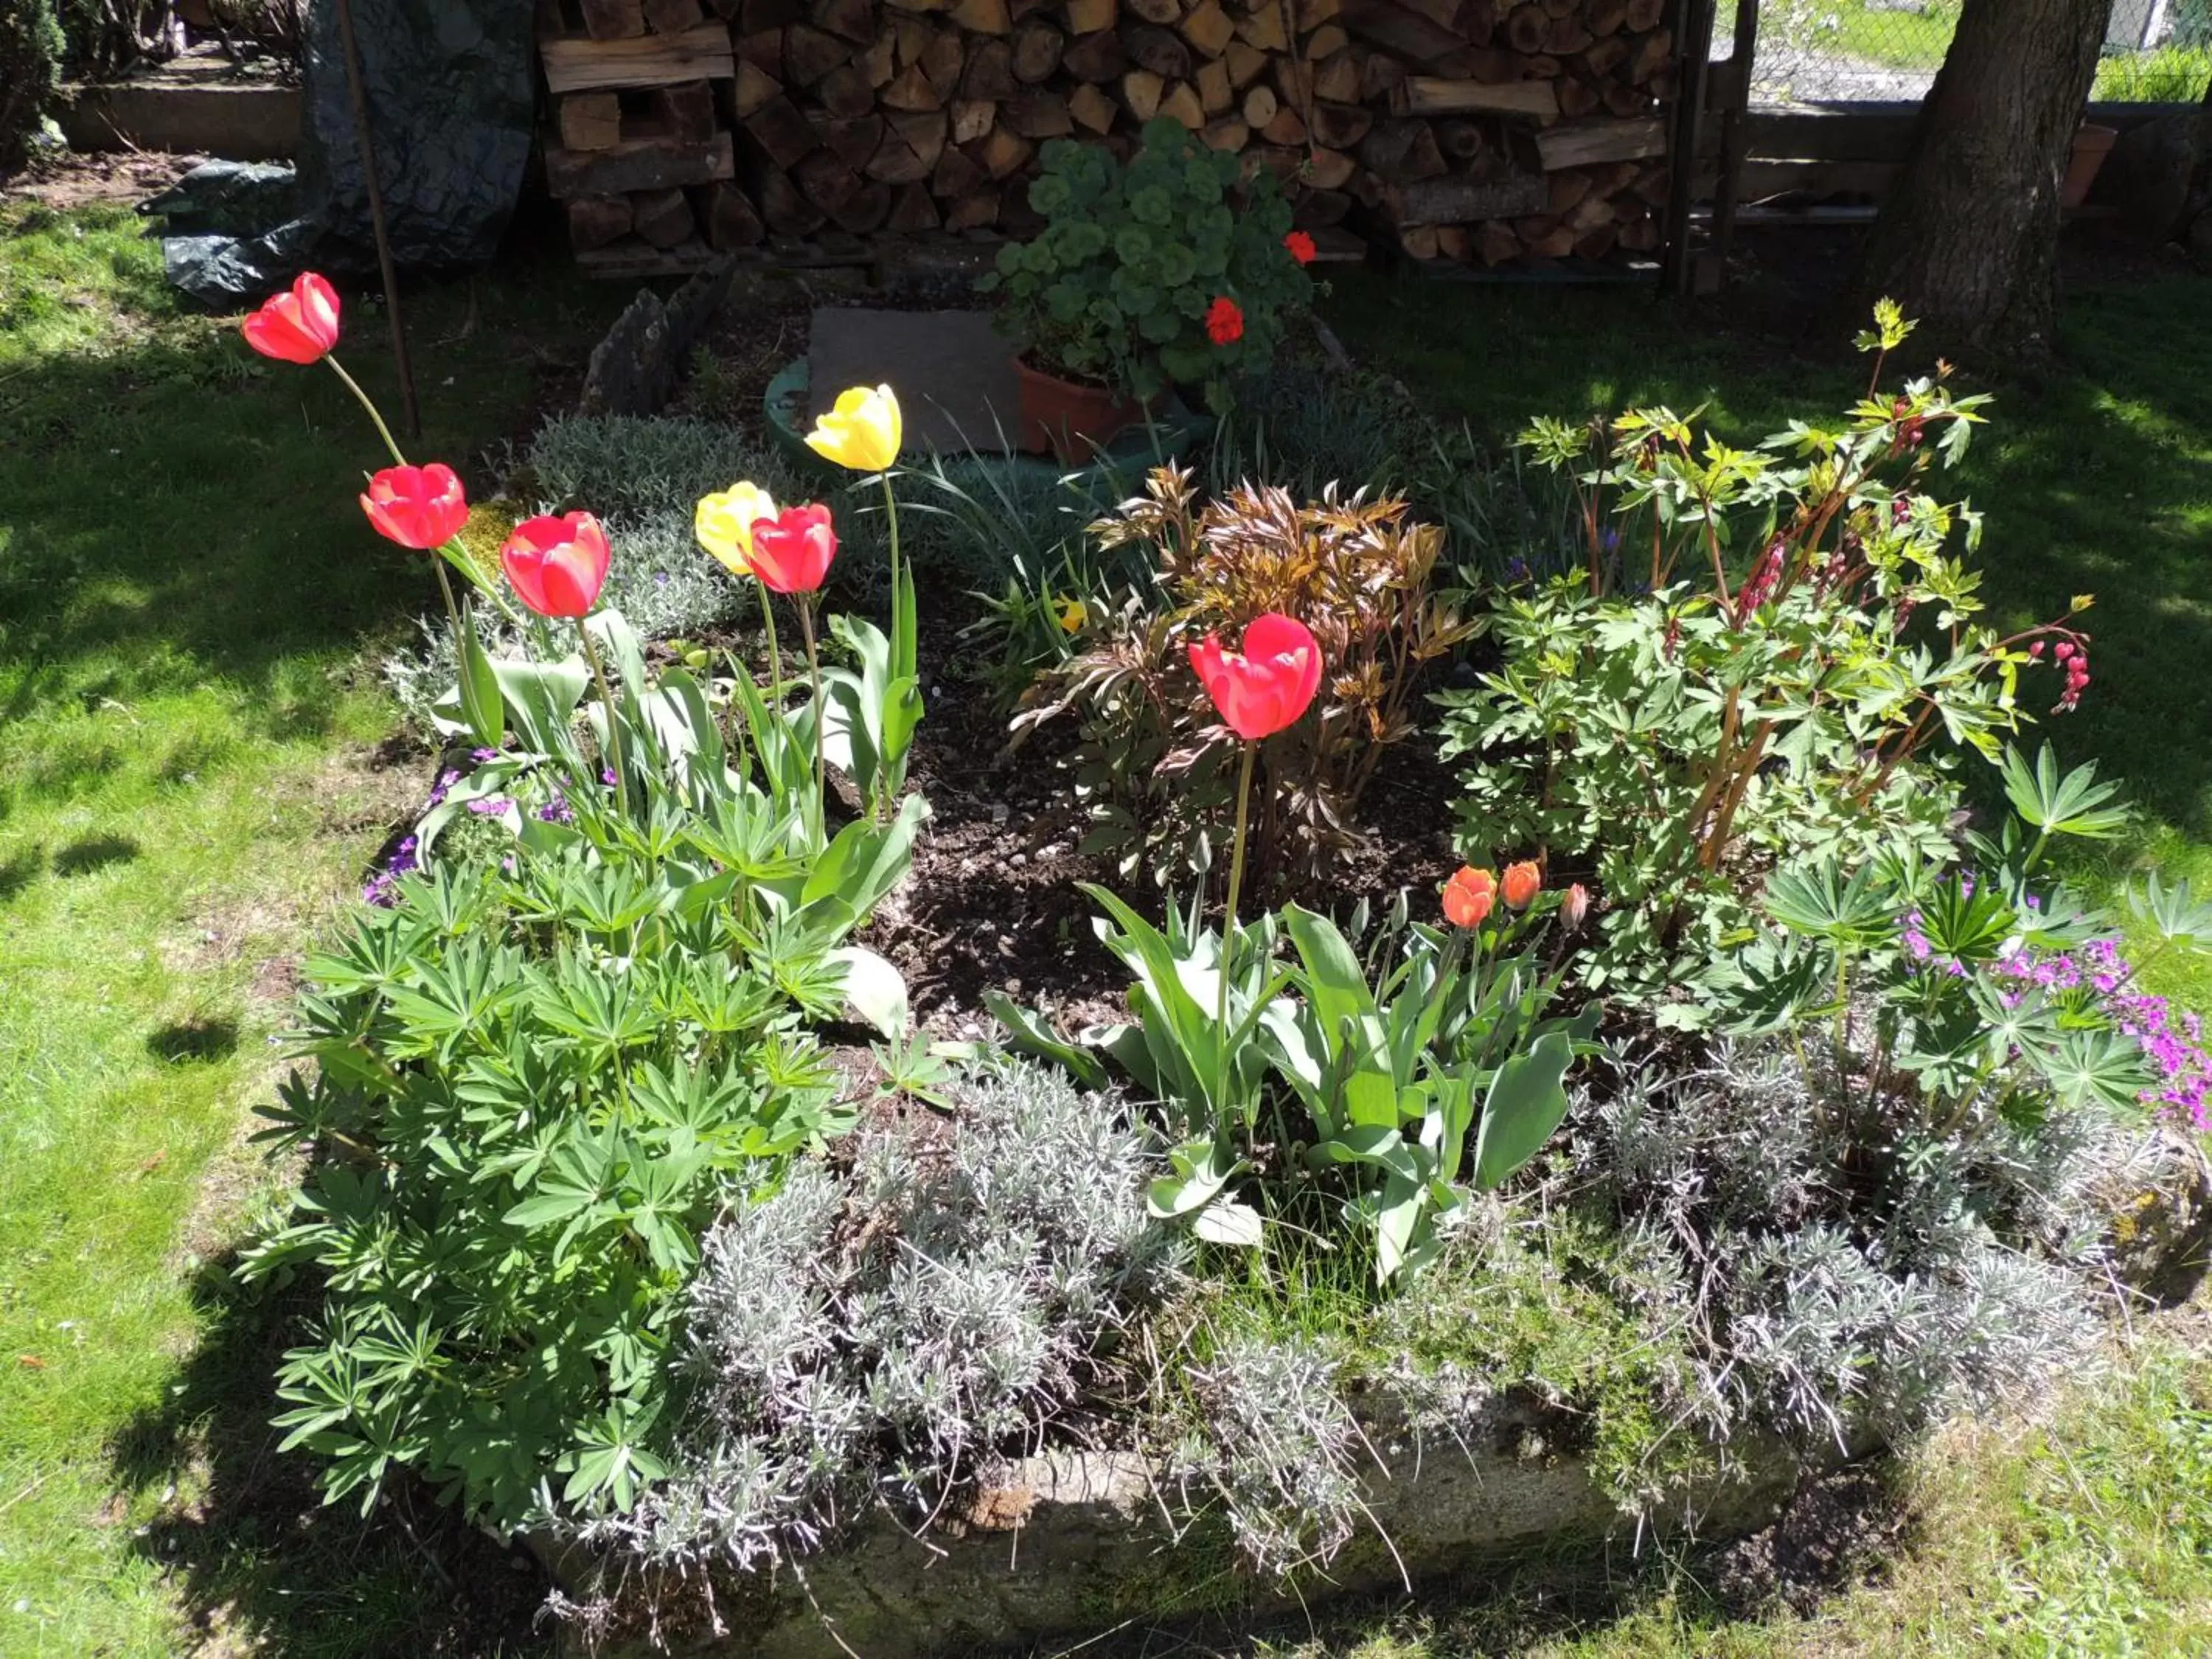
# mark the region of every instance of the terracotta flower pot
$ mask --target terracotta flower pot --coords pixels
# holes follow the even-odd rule
[[[1144,417],[1144,405],[1103,386],[1067,380],[1040,371],[1024,358],[1017,358],[1022,449],[1028,453],[1053,454],[1064,464],[1086,463],[1127,427]]]
[[[2069,210],[2081,207],[2106,158],[2119,136],[2116,129],[2084,123],[2075,134],[2069,163],[2061,185],[2061,208]]]

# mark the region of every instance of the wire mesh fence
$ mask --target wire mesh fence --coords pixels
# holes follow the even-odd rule
[[[1925,95],[1952,42],[1963,0],[1721,0],[1714,37],[1715,58],[1731,55],[1738,5],[1757,5],[1759,15],[1751,86],[1754,103],[1779,104],[1916,100]],[[2203,98],[2212,75],[2212,0],[2115,0],[2093,98],[2117,101],[2195,101]]]

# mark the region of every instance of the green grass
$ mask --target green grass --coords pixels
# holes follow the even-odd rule
[[[216,1607],[228,1638],[283,1632],[294,1608],[324,1632],[301,1651],[376,1653],[422,1628],[420,1565],[399,1542],[337,1526],[265,1478],[267,1384],[261,1324],[225,1293],[216,1264],[270,1179],[243,1141],[289,991],[281,964],[349,886],[420,783],[420,763],[380,769],[369,750],[394,724],[363,648],[402,635],[410,615],[437,603],[428,568],[369,533],[353,501],[376,440],[332,374],[256,359],[226,321],[191,313],[162,286],[159,250],[125,210],[0,209],[0,1654],[172,1655],[185,1647],[188,1618]],[[524,422],[533,378],[526,343],[506,324],[462,332],[464,295],[431,294],[410,315],[428,428],[418,448],[484,482],[477,452]],[[481,314],[527,319],[534,341],[574,349],[611,299],[527,280],[483,284]],[[349,365],[393,408],[380,313],[358,307],[347,319]],[[207,1521],[223,1504],[268,1512]]]
[[[2169,46],[2148,52],[2120,53],[2106,58],[2100,64],[2092,95],[2094,100],[2192,103],[2203,100],[2212,76],[2212,46]]]
[[[1260,1642],[1255,1652],[1278,1659],[1466,1659],[1511,1654],[1523,1659],[2162,1659],[2212,1650],[2212,1367],[2200,1322],[2194,1329],[2148,1339],[2108,1377],[2077,1389],[2042,1426],[1956,1425],[1904,1471],[1896,1492],[1910,1517],[1902,1553],[1842,1564],[1863,1581],[1803,1614],[1782,1606],[1727,1607],[1717,1592],[1711,1560],[1652,1553],[1647,1565],[1578,1576],[1537,1573],[1508,1584],[1464,1585],[1468,1603],[1355,1613],[1326,1620],[1312,1633]]]
[[[2024,696],[2039,718],[2029,741],[2048,738],[2069,763],[2095,759],[2140,810],[2136,831],[2086,870],[2108,890],[2138,869],[2157,866],[2212,892],[2212,702],[2203,695],[2203,665],[2212,646],[2212,280],[2177,276],[2070,295],[2062,314],[2057,364],[2035,379],[1987,374],[1988,365],[1964,364],[1961,375],[1996,395],[1954,485],[1987,514],[1981,561],[1994,621],[2012,626],[2057,616],[2075,592],[2094,592],[2092,690],[2075,715],[2048,717],[2057,688],[2054,674]],[[1431,408],[1466,418],[1481,435],[1504,445],[1532,412],[1575,416],[1656,401],[1685,412],[1702,405],[1708,422],[1739,444],[1780,429],[1789,417],[1833,414],[1865,389],[1865,362],[1846,349],[1817,356],[1692,318],[1641,289],[1536,289],[1404,283],[1358,272],[1337,279],[1326,313],[1358,361],[1399,374]],[[2150,969],[2161,988],[2212,1010],[2212,962],[2166,958]]]

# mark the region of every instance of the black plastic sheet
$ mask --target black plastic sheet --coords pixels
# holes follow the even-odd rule
[[[519,194],[532,143],[533,106],[532,9],[513,0],[352,0],[351,7],[392,256],[402,270],[480,265],[494,254]],[[164,239],[165,265],[171,283],[211,305],[257,301],[310,267],[336,275],[373,275],[377,266],[373,225],[335,0],[315,0],[309,11],[302,76],[302,129],[293,208],[284,217],[261,221],[257,234],[208,222],[216,199],[237,192],[236,168],[204,180],[201,192],[184,187],[211,169],[199,168],[178,187],[185,198],[166,209],[176,234]]]

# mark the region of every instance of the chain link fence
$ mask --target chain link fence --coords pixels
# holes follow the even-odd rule
[[[1963,0],[1722,0],[1713,41],[1716,59],[1731,54],[1738,5],[1758,5],[1759,13],[1752,94],[1754,104],[1913,101],[1925,96],[1950,45]],[[2115,0],[2094,98],[2118,101],[2194,101],[2203,98],[2212,76],[2212,0]]]

